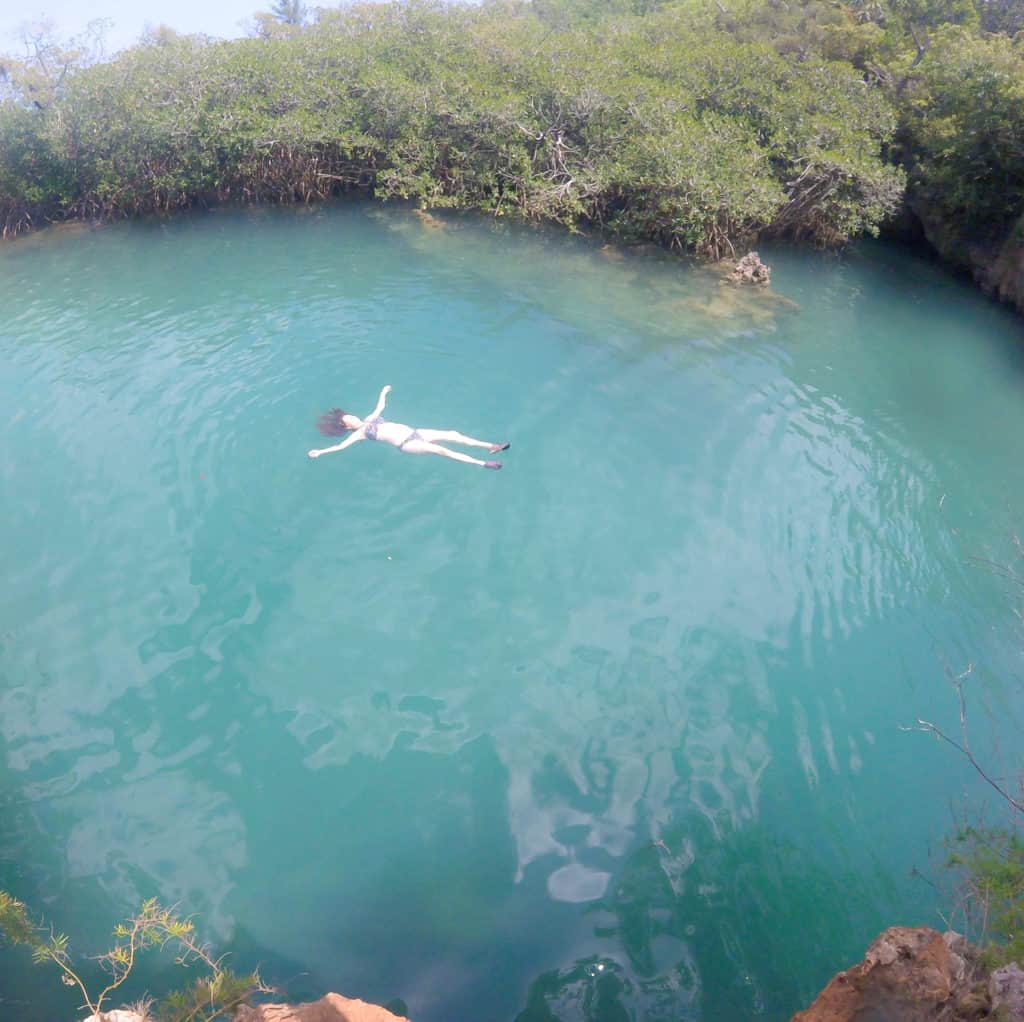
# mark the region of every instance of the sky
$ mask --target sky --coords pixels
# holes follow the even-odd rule
[[[45,17],[50,18],[62,36],[78,33],[93,19],[106,18],[114,22],[106,35],[108,54],[135,42],[147,26],[167,25],[182,33],[202,33],[227,38],[246,34],[241,24],[259,10],[269,9],[271,0],[41,0],[0,0],[0,52],[16,53],[20,51],[20,25]]]

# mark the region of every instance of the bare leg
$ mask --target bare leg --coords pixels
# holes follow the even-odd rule
[[[452,451],[438,444],[422,439],[408,440],[400,449],[407,453],[420,454],[434,454],[465,463],[488,468],[501,469],[501,462],[479,460],[461,452]]]
[[[507,449],[509,444],[492,443],[467,436],[457,431],[451,430],[419,429],[417,431],[422,439],[428,443],[445,442],[480,448],[485,448],[492,453]]]

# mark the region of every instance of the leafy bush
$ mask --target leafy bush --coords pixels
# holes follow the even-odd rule
[[[10,943],[29,946],[36,964],[53,964],[59,969],[62,983],[79,991],[84,999],[83,1009],[100,1017],[109,998],[126,981],[136,968],[141,954],[152,949],[173,948],[177,963],[184,967],[199,965],[204,973],[184,990],[170,994],[154,1008],[150,998],[145,1001],[159,1022],[208,1022],[232,1016],[236,1008],[257,993],[270,992],[256,973],[239,977],[224,967],[222,959],[213,959],[209,948],[198,942],[193,923],[164,908],[155,900],[146,901],[136,915],[115,928],[113,946],[95,959],[105,974],[102,988],[97,991],[88,981],[87,971],[71,954],[68,938],[33,923],[25,904],[0,890],[0,932]]]
[[[923,199],[940,210],[951,225],[974,234],[1002,230],[1024,211],[1024,43],[999,35],[975,36],[962,29],[947,29],[937,34],[907,88],[905,107],[911,180]]]
[[[49,217],[130,215],[217,201],[310,201],[356,187],[429,206],[454,206],[556,221],[571,227],[592,224],[685,250],[716,256],[768,230],[833,245],[879,225],[898,203],[903,175],[881,158],[896,125],[890,106],[848,63],[781,53],[765,43],[738,40],[691,4],[639,15],[597,5],[554,31],[544,10],[497,3],[480,8],[415,3],[363,4],[323,14],[316,25],[253,39],[218,42],[161,32],[106,63],[73,70],[47,108],[30,110],[12,103],[0,110],[0,201],[16,230],[34,203]]]
[[[956,833],[949,843],[952,850],[947,864],[959,870],[963,880],[962,904],[973,938],[983,943],[985,963],[994,968],[1007,963],[1024,961],[1024,840],[1014,831],[1003,828],[984,828],[966,827]]]

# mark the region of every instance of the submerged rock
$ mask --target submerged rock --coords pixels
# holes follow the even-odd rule
[[[762,262],[757,252],[751,251],[741,258],[736,264],[729,277],[730,282],[741,284],[767,285],[770,281],[771,269]]]
[[[434,230],[442,230],[449,226],[447,222],[438,216],[425,209],[420,208],[416,208],[411,211],[419,220],[424,227]]]
[[[989,1017],[990,1003],[983,986],[978,990],[981,974],[973,950],[960,935],[953,933],[941,934],[928,927],[911,928],[892,927],[880,935],[870,946],[862,962],[836,975],[809,1008],[794,1015],[792,1022],[966,1022]]]
[[[335,993],[330,993],[316,1002],[293,1005],[283,1004],[266,1004],[253,1007],[244,1006],[238,1009],[234,1022],[409,1022],[403,1018],[395,1015],[383,1007],[357,999],[350,999]]]

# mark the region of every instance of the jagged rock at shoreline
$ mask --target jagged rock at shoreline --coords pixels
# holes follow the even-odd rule
[[[1016,307],[1018,311],[1024,312],[1024,217],[1003,243],[993,249],[980,246],[969,246],[968,253],[972,261],[972,270],[975,279],[985,291]]]
[[[761,261],[756,251],[751,251],[741,258],[737,263],[728,278],[732,283],[743,284],[765,285],[769,284],[771,271],[769,267]]]
[[[256,1006],[244,1006],[238,1009],[234,1022],[408,1022],[406,1018],[395,1015],[383,1007],[360,1000],[347,998],[335,993],[329,993],[318,1001],[296,1005],[282,1004],[268,1004]]]
[[[916,929],[892,926],[869,946],[862,962],[834,977],[821,992],[811,1007],[795,1015],[792,1022],[846,1022],[863,1017],[902,1022],[950,1022],[954,1017],[955,993],[965,980],[969,967],[963,956],[955,952],[941,934],[927,927]]]
[[[925,239],[944,261],[957,268],[969,271],[981,289],[1024,313],[1024,216],[1020,217],[1002,238],[983,241],[976,238],[964,237],[921,201],[909,201],[909,208],[920,224]]]
[[[794,1015],[792,1022],[969,1022],[994,1017],[983,969],[978,964],[976,952],[959,934],[951,933],[941,934],[930,928],[892,927],[880,935],[870,946],[862,962],[836,975],[809,1008]]]

